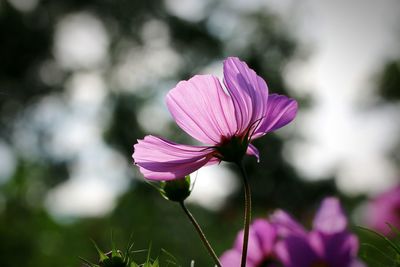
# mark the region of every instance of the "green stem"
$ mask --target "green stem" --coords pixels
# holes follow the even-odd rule
[[[241,263],[241,267],[246,267],[246,263],[248,246],[249,231],[251,216],[251,193],[250,186],[248,182],[248,177],[242,162],[236,164],[238,165],[238,166],[242,175],[245,192],[245,204],[244,225],[244,230],[243,243],[242,254]]]
[[[185,205],[183,201],[179,202],[180,205],[191,222],[195,228],[199,236],[207,250],[210,255],[213,259],[215,263],[218,267],[222,267],[218,257],[212,248],[209,242],[203,232],[200,226],[197,222],[194,217],[190,212]]]

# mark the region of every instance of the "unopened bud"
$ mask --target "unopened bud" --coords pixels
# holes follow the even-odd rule
[[[119,250],[113,250],[109,252],[104,254],[105,256],[105,258],[104,258],[99,261],[99,265],[102,267],[126,267],[127,265],[127,263],[125,261],[121,251]]]
[[[99,257],[99,259],[98,264],[93,264],[89,263],[89,266],[94,267],[128,267],[128,263],[124,257],[121,251],[114,248],[109,252],[105,253],[101,250],[99,248],[95,242],[93,240],[93,243],[98,253]]]
[[[190,177],[189,175],[181,179],[172,180],[170,181],[166,181],[162,182],[161,188],[160,192],[166,199],[177,202],[182,202],[190,195],[191,191],[190,184],[191,184]]]

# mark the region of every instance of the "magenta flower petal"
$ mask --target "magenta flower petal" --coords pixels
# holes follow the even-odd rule
[[[264,255],[264,256],[271,255],[273,252],[274,246],[276,242],[277,236],[276,228],[270,223],[266,220],[260,219],[258,219],[253,222],[251,226],[262,250]]]
[[[312,231],[308,233],[308,238],[310,246],[311,246],[317,255],[321,258],[323,258],[325,254],[325,247],[324,240],[322,237],[321,233],[317,231]]]
[[[297,101],[282,95],[274,94],[270,94],[268,98],[267,108],[261,121],[259,127],[255,130],[253,138],[257,138],[263,135],[268,132],[271,132],[280,128],[291,122],[295,117],[297,113],[298,106]]]
[[[345,215],[338,199],[333,197],[329,197],[324,199],[318,211],[315,216],[313,223],[313,228],[324,233],[329,234],[333,234],[344,231],[347,226],[347,219]]]
[[[223,89],[219,81],[216,77],[209,75],[197,75],[187,81],[180,81],[177,86],[169,92],[166,98],[167,105],[170,112],[179,126],[190,135],[200,141],[207,144],[218,144],[223,137],[228,138],[234,135],[237,128],[233,104],[231,98]]]
[[[220,258],[220,261],[222,265],[222,267],[240,267],[241,261],[241,254],[238,250],[234,249],[232,249],[223,253]],[[257,267],[253,263],[247,260],[246,265],[248,267]]]
[[[319,257],[309,244],[307,236],[290,235],[276,245],[276,252],[278,257],[281,261],[285,267],[307,267],[314,266],[311,264],[318,263]]]
[[[237,250],[233,249],[226,251],[220,256],[220,261],[223,267],[231,267],[229,266],[235,267],[239,267],[240,265],[241,259],[241,255]]]
[[[309,243],[318,256],[320,260],[330,264],[328,266],[337,266],[350,267],[356,259],[358,248],[358,240],[356,236],[346,231],[347,230],[333,234],[326,234],[317,230],[315,231],[311,231],[309,235]]]
[[[367,222],[369,226],[378,231],[386,235],[394,235],[387,224],[388,223],[397,228],[400,228],[400,185],[398,185],[385,192],[384,192],[377,196],[368,203],[367,210]]]
[[[248,261],[256,264],[261,262],[263,259],[265,254],[261,247],[258,239],[257,234],[251,226],[251,227],[249,231],[248,250],[247,259]],[[238,234],[234,244],[234,248],[241,253],[242,252],[243,244],[243,239],[244,233],[242,229]]]
[[[253,124],[257,121],[262,119],[267,109],[268,95],[268,88],[266,83],[262,78],[257,75],[255,71],[248,67],[246,63],[241,61],[235,57],[229,57],[224,62],[224,82],[228,91],[232,98],[235,110],[235,117],[236,117],[238,133],[243,133]]]
[[[366,267],[366,265],[362,262],[358,260],[353,260],[349,267]]]
[[[252,266],[256,267],[261,266],[276,266],[274,263],[275,258],[274,251],[275,242],[277,241],[277,235],[274,226],[270,224],[267,220],[261,219],[257,219],[250,225],[249,235],[249,239],[247,259],[247,266]],[[243,244],[243,230],[238,233],[235,241],[233,249],[229,250],[220,257],[224,267],[229,267],[240,266],[241,259],[241,255]]]
[[[324,247],[324,256],[323,254],[324,259],[332,265],[330,266],[338,266],[349,267],[352,262],[356,258],[358,249],[358,240],[356,236],[346,231],[344,231],[336,234],[326,235],[322,233],[320,234],[323,241]]]
[[[289,234],[293,235],[306,236],[307,234],[306,230],[293,218],[287,213],[285,211],[281,210],[277,210],[271,215],[270,220],[275,226],[277,230],[278,235],[282,237],[285,237],[289,235]]]
[[[298,227],[283,213],[279,214],[274,220],[287,226],[282,229],[293,229],[282,236],[283,238],[276,246],[276,252],[279,258],[283,263],[285,267],[335,266],[345,267],[360,266],[364,265],[357,260],[358,242],[357,237],[346,229],[347,225],[347,220],[344,214],[338,199],[331,197],[324,199],[315,217],[313,231],[298,234],[298,230],[292,231]]]
[[[257,148],[254,145],[250,144],[249,144],[247,149],[246,154],[251,156],[255,156],[257,160],[258,163],[260,159],[259,155],[259,152]]]
[[[200,146],[181,145],[167,140],[152,136],[146,136],[143,140],[139,140],[137,144],[134,147],[134,152],[133,156],[135,164],[138,165],[141,172],[147,179],[154,180],[169,180],[181,178],[195,171],[205,165],[215,164],[220,161],[213,157],[214,150],[210,147]]]

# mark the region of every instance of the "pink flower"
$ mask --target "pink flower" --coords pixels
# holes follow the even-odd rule
[[[347,219],[337,198],[329,197],[324,199],[320,207],[313,220],[313,229],[308,231],[287,213],[281,210],[274,212],[269,219],[256,219],[250,227],[249,244],[249,252],[247,256],[247,266],[252,267],[323,267],[365,267],[365,265],[357,259],[358,243],[357,237],[347,230]],[[241,262],[241,257],[243,234],[243,230],[238,234],[233,248],[223,253],[220,259],[223,267],[239,267]]]
[[[358,238],[347,230],[347,219],[337,198],[330,197],[324,199],[320,207],[313,220],[313,228],[310,232],[304,231],[293,222],[287,223],[289,221],[280,217],[272,216],[272,221],[281,228],[280,234],[286,229],[284,238],[276,244],[275,251],[283,266],[288,267],[312,267],[316,266],[327,267],[365,267],[365,265],[357,259],[358,245]]]
[[[265,266],[266,267],[275,267],[279,266],[274,251],[277,239],[277,232],[275,227],[265,219],[257,219],[250,225],[248,252],[246,266],[251,267]],[[220,260],[223,267],[239,267],[241,262],[241,256],[243,241],[243,231],[240,231],[237,237],[233,248],[223,253]]]
[[[182,129],[194,138],[207,145],[197,146],[179,144],[154,136],[147,136],[134,146],[133,160],[145,178],[153,180],[169,180],[181,178],[197,170],[203,166],[218,163],[222,160],[234,162],[240,161],[245,154],[252,155],[259,158],[258,150],[252,145],[251,141],[284,126],[293,120],[297,112],[297,102],[283,95],[269,94],[266,82],[244,63],[237,58],[231,57],[224,60],[224,78],[225,90],[216,77],[211,75],[197,75],[186,81],[179,82],[176,87],[169,92],[166,98],[168,108],[176,122]]]
[[[397,228],[400,229],[400,185],[381,194],[376,197],[368,204],[367,213],[367,222],[370,227],[386,235],[393,234],[389,228],[388,223]]]

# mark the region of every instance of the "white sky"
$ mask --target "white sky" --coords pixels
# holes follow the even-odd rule
[[[383,190],[399,180],[399,170],[388,156],[400,134],[400,110],[398,105],[374,105],[373,93],[374,89],[373,76],[380,71],[386,61],[400,56],[398,45],[400,38],[400,2],[391,0],[379,1],[366,0],[348,1],[324,1],[308,0],[280,11],[283,16],[287,16],[290,27],[301,43],[312,48],[308,61],[296,61],[287,67],[286,80],[296,94],[309,94],[316,102],[312,109],[302,113],[295,124],[306,140],[289,144],[287,151],[288,156],[300,172],[310,179],[315,179],[332,175],[336,176],[339,188],[350,194],[367,192],[372,193]]]

